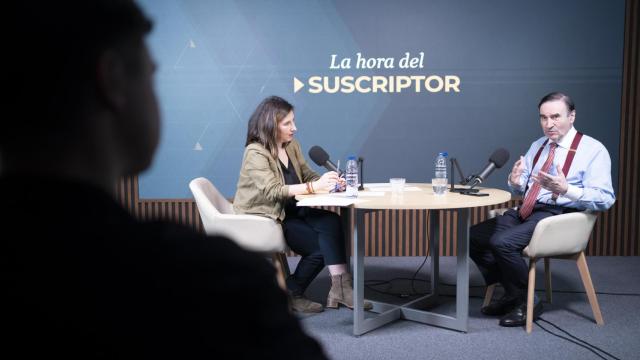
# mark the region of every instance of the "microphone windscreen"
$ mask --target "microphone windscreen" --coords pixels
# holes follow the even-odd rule
[[[309,153],[310,158],[319,166],[324,166],[327,162],[329,160],[329,156],[327,152],[319,146],[314,146],[310,148]]]
[[[497,168],[501,168],[508,160],[510,156],[509,152],[505,149],[504,148],[500,148],[495,151],[494,152],[489,159],[489,161],[494,163],[496,167]]]

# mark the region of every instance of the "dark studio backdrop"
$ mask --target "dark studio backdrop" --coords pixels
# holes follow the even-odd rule
[[[573,96],[577,109],[575,128],[601,141],[611,154],[613,183],[619,200],[614,209],[600,216],[589,254],[638,254],[637,227],[629,225],[639,215],[637,199],[637,116],[633,115],[638,103],[628,85],[637,86],[637,56],[628,53],[637,50],[637,5],[632,1],[505,1],[407,1],[357,0],[345,1],[139,0],[156,25],[148,41],[159,68],[155,82],[163,119],[162,140],[152,169],[119,185],[121,200],[142,218],[163,217],[201,227],[188,187],[191,178],[206,176],[228,197],[233,197],[242,158],[248,118],[261,100],[270,95],[280,95],[296,106],[297,136],[305,153],[315,144],[326,148],[335,163],[352,154],[365,157],[365,182],[386,182],[391,177],[405,177],[410,182],[429,182],[433,174],[433,160],[440,150],[458,158],[466,174],[481,171],[493,150],[504,146],[512,155],[507,165],[491,175],[485,185],[506,189],[506,177],[515,159],[527,150],[531,142],[542,135],[538,118],[537,102],[546,93],[558,90]],[[386,218],[409,231],[424,219],[425,214],[399,212],[369,219],[371,225]],[[372,250],[397,234],[371,234],[371,255],[420,254],[406,251],[414,245]],[[472,214],[472,222],[483,220],[485,213]],[[455,217],[445,222],[454,229]],[[409,242],[423,242],[413,234]]]
[[[365,157],[366,182],[386,182],[391,177],[404,177],[411,182],[429,182],[433,174],[433,160],[440,150],[458,158],[466,173],[479,172],[495,148],[504,147],[513,155],[505,169],[490,176],[487,186],[506,188],[507,167],[541,134],[536,104],[543,95],[557,89],[573,96],[577,107],[576,128],[602,141],[611,153],[614,178],[617,174],[625,1],[522,1],[502,0],[480,1],[405,1],[361,0],[339,1],[144,0],[140,1],[157,25],[149,40],[158,67],[157,86],[164,121],[162,142],[153,168],[139,179],[141,198],[189,198],[188,181],[194,177],[206,176],[227,196],[233,196],[241,162],[248,118],[259,102],[268,95],[281,95],[296,107],[298,136],[305,152],[313,145],[323,145],[335,162],[352,154]],[[296,93],[294,78],[304,85]]]

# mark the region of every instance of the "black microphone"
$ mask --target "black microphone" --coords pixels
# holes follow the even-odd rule
[[[480,174],[476,175],[472,179],[469,184],[471,189],[472,188],[483,182],[492,172],[495,168],[500,169],[508,160],[510,155],[508,151],[504,148],[500,148],[493,152],[489,159],[489,162],[481,172]]]
[[[309,151],[309,155],[312,160],[319,166],[323,166],[330,171],[333,171],[337,172],[339,176],[342,175],[340,171],[334,163],[330,160],[327,152],[319,146],[313,146]]]

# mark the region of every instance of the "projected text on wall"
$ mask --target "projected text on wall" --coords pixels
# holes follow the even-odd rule
[[[458,75],[444,74],[400,74],[396,75],[311,75],[301,80],[297,77],[293,78],[294,93],[304,89],[309,93],[313,94],[326,93],[330,94],[337,93],[400,93],[404,92],[427,93],[459,93],[461,89],[461,81]],[[340,57],[336,54],[331,54],[329,70],[348,70],[352,69],[361,70],[391,70],[395,69],[413,71],[424,68],[424,51],[415,56],[407,52],[401,58],[389,57],[365,57],[360,53],[356,53],[355,57]]]

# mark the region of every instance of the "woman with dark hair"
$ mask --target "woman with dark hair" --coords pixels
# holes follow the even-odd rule
[[[332,286],[327,299],[327,307],[336,308],[341,304],[353,309],[352,284],[352,276],[347,272],[345,244],[341,222],[337,214],[319,209],[296,206],[295,195],[331,191],[337,186],[344,190],[344,180],[340,178],[336,172],[331,171],[320,176],[307,165],[298,142],[293,138],[297,129],[292,105],[280,97],[273,96],[267,98],[260,103],[249,120],[246,146],[234,201],[235,213],[257,214],[269,217],[281,223],[286,241],[291,249],[302,256],[295,271],[287,280],[287,285],[291,298],[293,310],[300,312],[320,312],[324,309],[321,304],[311,301],[303,296],[305,290],[326,264],[331,275]]]

